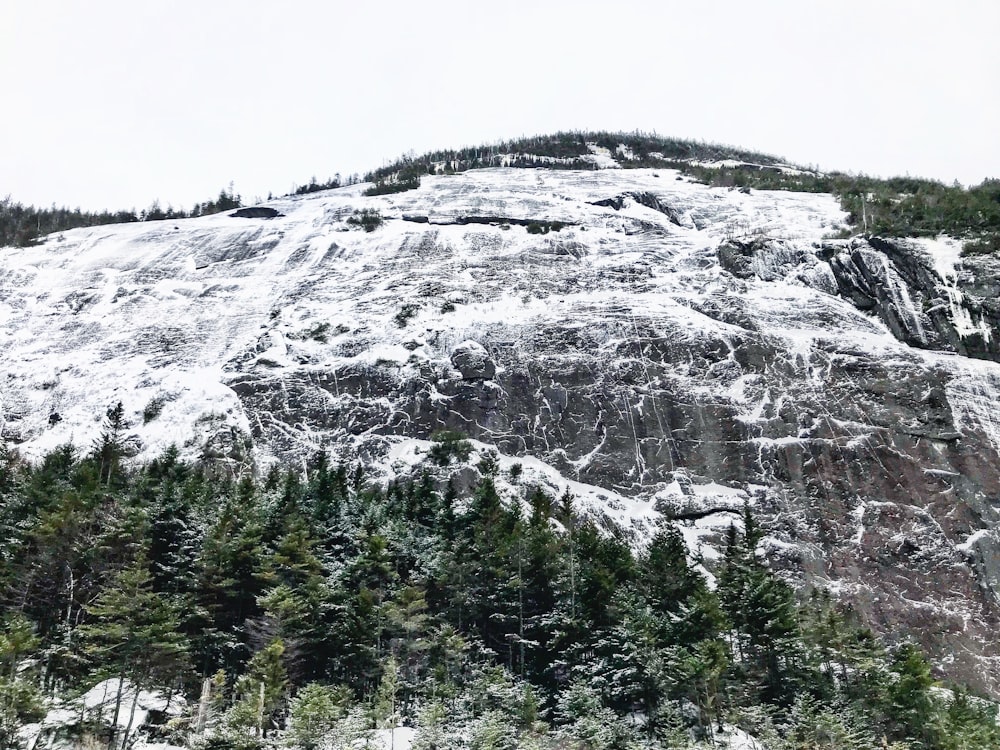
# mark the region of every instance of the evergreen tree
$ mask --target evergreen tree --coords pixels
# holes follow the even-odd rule
[[[577,517],[568,492],[557,503],[538,490],[527,496],[530,513],[522,517],[518,500],[502,496],[495,469],[484,465],[482,481],[470,493],[460,494],[452,481],[441,499],[429,472],[396,479],[386,490],[354,482],[319,454],[305,473],[281,471],[235,481],[183,463],[174,449],[145,467],[105,472],[99,460],[63,447],[32,466],[0,454],[0,524],[11,533],[0,540],[0,599],[6,612],[0,632],[0,750],[15,743],[17,728],[40,715],[48,695],[71,696],[107,676],[121,728],[111,744],[128,737],[137,688],[182,692],[193,703],[199,696],[188,653],[204,676],[189,739],[202,748],[260,750],[264,747],[355,748],[387,739],[386,729],[417,721],[416,747],[684,747],[714,737],[722,722],[739,724],[772,750],[827,748],[896,748],[982,750],[1000,745],[993,703],[935,687],[926,657],[913,645],[887,651],[877,636],[853,622],[851,613],[820,591],[798,603],[790,587],[768,570],[757,548],[763,532],[750,512],[729,534],[713,591],[691,564],[683,540],[674,527],[664,524],[638,553],[614,532]]]
[[[552,626],[558,599],[558,590],[565,550],[563,542],[554,529],[551,517],[551,499],[537,489],[529,499],[533,510],[528,523],[520,529],[517,552],[520,585],[519,596],[519,642],[523,675],[534,682],[545,682],[553,689],[551,667],[555,657],[552,645]]]
[[[188,641],[178,630],[178,615],[171,602],[153,590],[145,561],[140,559],[117,575],[87,609],[88,622],[80,628],[86,653],[98,675],[115,675],[117,679],[114,712],[111,723],[116,728],[126,688],[130,683],[133,696],[129,720],[121,742],[128,742],[139,691],[154,683],[171,684],[183,678],[188,668]],[[113,734],[108,745],[109,749],[116,745],[118,737]]]
[[[413,586],[402,589],[394,600],[387,604],[387,618],[390,635],[389,646],[392,657],[398,665],[400,695],[400,704],[404,714],[410,713],[416,697],[425,679],[429,668],[430,634],[434,623],[427,613],[428,606],[422,590]]]
[[[305,684],[290,703],[289,710],[288,729],[285,739],[285,745],[302,750],[317,750],[330,742],[339,724],[346,716],[351,704],[349,691],[344,688],[325,685],[314,682]]]
[[[243,675],[236,685],[237,702],[231,711],[230,725],[241,728],[256,738],[264,739],[272,729],[280,728],[280,717],[288,698],[289,683],[283,664],[284,644],[280,639],[276,639],[252,656]]]
[[[400,687],[399,680],[399,666],[394,657],[390,655],[383,663],[382,676],[376,691],[371,705],[372,719],[376,728],[394,730],[399,724],[401,720],[399,698]]]
[[[556,714],[562,726],[558,736],[569,742],[571,746],[585,750],[631,750],[638,747],[638,740],[633,729],[603,704],[598,694],[590,687],[580,682],[575,682],[561,694],[557,705]]]
[[[770,702],[789,703],[794,689],[794,674],[799,665],[799,656],[796,652],[799,635],[795,599],[791,587],[768,570],[756,555],[756,547],[761,535],[752,513],[747,508],[744,513],[744,535],[738,535],[732,526],[729,531],[721,570],[718,577],[718,596],[723,609],[737,634],[736,656],[751,678],[759,681],[762,698]]]
[[[713,723],[721,725],[723,702],[724,675],[730,664],[730,655],[724,643],[720,639],[707,638],[688,645],[676,646],[667,650],[663,664],[665,683],[671,697],[688,699],[698,710],[697,725],[701,734],[711,734]]]
[[[128,425],[125,419],[123,403],[120,401],[112,407],[108,408],[103,429],[94,449],[94,458],[99,464],[99,479],[108,486],[117,478],[124,452],[124,443],[125,431]]]
[[[165,457],[166,466],[153,467],[157,473],[162,473],[162,477],[149,476],[154,496],[149,514],[149,564],[155,590],[181,595],[193,593],[196,588],[197,578],[196,559],[203,540],[202,535],[196,524],[195,510],[192,506],[191,497],[183,492],[184,477],[182,471],[172,471],[176,465],[176,449]]]
[[[249,648],[242,636],[245,622],[259,615],[258,597],[263,593],[264,585],[260,575],[265,557],[262,528],[256,514],[253,498],[229,498],[224,499],[222,508],[206,535],[198,560],[198,583],[197,598],[208,619],[195,641],[198,663],[203,672],[210,673],[221,667],[236,671],[249,655]]]
[[[933,748],[937,743],[937,727],[931,719],[934,715],[934,701],[930,692],[933,681],[928,662],[919,649],[910,643],[904,643],[893,652],[880,699],[883,718],[891,737],[902,740],[914,737]]]
[[[8,615],[0,624],[0,750],[20,750],[19,732],[25,725],[42,719],[45,715],[40,694],[34,681],[32,672],[21,672],[18,668],[21,660],[31,655],[40,643],[30,622],[20,615]]]
[[[679,531],[672,525],[663,523],[654,535],[639,560],[637,565],[639,585],[646,599],[654,611],[663,614],[677,612],[688,599],[704,587],[704,578],[690,567],[687,557],[687,548]]]

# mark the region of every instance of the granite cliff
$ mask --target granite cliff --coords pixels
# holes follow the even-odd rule
[[[947,675],[1000,696],[1000,651],[993,636],[1000,624],[1000,345],[1000,264],[989,256],[963,257],[958,240],[842,237],[846,218],[832,195],[710,188],[669,169],[564,170],[493,168],[425,178],[418,190],[366,198],[360,185],[271,202],[261,210],[193,219],[81,229],[50,236],[41,246],[0,250],[0,428],[4,442],[33,458],[62,443],[92,444],[107,407],[121,400],[131,425],[129,443],[136,460],[153,457],[173,443],[231,473],[260,470],[275,460],[299,462],[319,449],[370,464],[387,477],[406,472],[425,458],[431,436],[444,429],[461,432],[506,465],[524,466],[515,494],[535,482],[573,490],[587,508],[641,542],[657,515],[673,516],[710,572],[719,534],[749,502],[771,530],[762,546],[772,565],[800,583],[827,586],[881,632],[918,636]],[[365,209],[382,221],[369,233],[349,220]]]

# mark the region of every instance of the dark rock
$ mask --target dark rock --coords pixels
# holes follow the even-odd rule
[[[273,208],[262,206],[255,206],[253,207],[246,207],[238,209],[229,215],[232,217],[258,219],[269,219],[283,216],[283,214]]]
[[[774,281],[794,276],[796,270],[805,265],[817,262],[813,253],[797,244],[767,237],[759,237],[750,240],[730,239],[721,243],[717,251],[720,265],[735,276],[743,279],[758,278],[763,281]]]
[[[875,314],[899,340],[919,348],[945,350],[972,357],[1000,361],[1000,341],[995,334],[983,334],[987,331],[1000,331],[1000,263],[989,257],[964,258],[962,263],[973,272],[960,272],[957,279],[942,280],[928,255],[916,244],[906,240],[873,237],[866,241],[857,239],[838,245],[826,243],[820,252],[828,259],[841,294],[861,310]],[[955,317],[967,317],[977,329],[969,332]]]
[[[599,207],[608,207],[618,211],[625,207],[627,201],[630,200],[664,214],[674,225],[681,226],[680,215],[673,209],[653,194],[648,192],[626,192],[614,197],[593,202],[590,204]]]
[[[523,226],[527,227],[557,224],[561,227],[574,226],[574,223],[561,221],[556,222],[546,219],[529,219],[516,217],[471,215],[453,216],[447,216],[437,215],[433,216],[405,214],[401,218],[405,221],[415,223],[424,224],[428,223],[441,226],[456,225]]]
[[[494,377],[496,370],[495,364],[484,347],[475,341],[468,340],[453,348],[450,359],[452,364],[461,374],[464,380],[477,380],[490,379]]]
[[[723,268],[738,278],[749,279],[754,277],[751,262],[754,247],[750,244],[731,240],[722,243],[718,250],[719,262]]]

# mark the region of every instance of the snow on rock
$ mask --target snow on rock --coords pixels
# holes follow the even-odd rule
[[[560,498],[567,492],[572,496],[575,509],[582,515],[594,519],[600,526],[622,532],[640,546],[649,539],[662,517],[656,510],[653,501],[627,497],[611,490],[566,478],[558,469],[532,456],[514,456],[498,454],[493,446],[471,439],[472,452],[463,466],[474,467],[486,456],[492,456],[496,461],[499,470],[494,479],[498,492],[510,502],[521,502],[525,513],[531,512],[526,496],[536,489],[541,489],[554,499]],[[384,480],[430,468],[426,464],[428,454],[434,443],[430,441],[411,439],[394,439],[386,454]]]
[[[616,169],[622,167],[612,155],[610,150],[593,143],[587,143],[590,153],[582,156],[581,159],[593,163],[598,169]],[[628,154],[622,154],[627,158]]]
[[[722,731],[717,731],[713,732],[712,741],[712,747],[728,750],[766,750],[765,746],[755,738],[743,730],[730,725],[724,725]]]
[[[496,371],[495,364],[484,347],[476,341],[467,340],[457,345],[451,352],[450,359],[453,366],[461,373],[463,378],[469,380],[477,380],[492,379]]]
[[[949,317],[958,335],[963,338],[977,335],[988,342],[993,338],[993,332],[988,319],[980,310],[975,310],[976,304],[970,305],[962,285],[963,260],[962,255],[963,241],[945,236],[934,238],[918,238],[909,241],[916,247],[923,251],[931,260],[933,268],[940,280],[940,288],[947,299]]]
[[[273,218],[216,216],[72,230],[51,236],[38,247],[0,249],[0,437],[31,460],[68,441],[87,451],[100,434],[106,409],[122,401],[135,460],[149,460],[173,443],[185,458],[211,461],[238,475],[329,449],[340,460],[364,460],[380,477],[420,469],[431,434],[445,429],[467,434],[477,453],[496,449],[503,483],[516,463],[523,477],[505,489],[515,498],[533,481],[555,496],[569,489],[592,515],[623,527],[638,546],[664,516],[672,516],[709,575],[718,538],[746,502],[767,520],[771,535],[759,551],[791,579],[828,584],[882,630],[913,629],[932,652],[956,652],[949,676],[1000,692],[1000,648],[992,635],[1000,625],[1000,563],[974,534],[1000,525],[1000,423],[995,408],[1000,392],[1000,265],[989,258],[961,258],[954,240],[836,239],[846,217],[833,195],[708,187],[665,169],[493,169],[424,177],[418,190],[366,198],[360,185],[268,202]],[[370,234],[346,223],[360,209],[378,210],[385,222]],[[592,148],[597,165],[620,166],[630,155]]]
[[[151,722],[162,723],[169,718],[183,715],[187,708],[185,700],[181,695],[169,695],[157,690],[138,690],[130,681],[111,678],[98,682],[77,699],[58,702],[49,710],[42,722],[24,727],[21,736],[27,750],[52,746],[65,731],[85,723],[95,722],[106,727],[116,726],[119,731],[127,731],[132,738],[138,738]],[[140,744],[148,750],[170,750],[170,746],[155,744]],[[114,709],[118,703],[117,717]]]
[[[117,721],[118,726],[125,727],[131,722],[134,727],[145,724],[150,713],[154,712],[171,716],[181,715],[186,707],[185,699],[179,695],[168,695],[156,690],[138,690],[128,679],[109,678],[94,685],[80,699],[82,711],[95,713],[100,720],[114,721],[114,708],[120,690],[121,708]]]

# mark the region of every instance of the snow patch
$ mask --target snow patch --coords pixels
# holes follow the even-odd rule
[[[417,732],[416,728],[403,726],[399,726],[391,729],[382,729],[374,731],[374,745],[381,750],[410,750]]]
[[[969,552],[981,540],[994,536],[994,531],[990,529],[980,529],[968,536],[964,542],[955,545],[955,549],[965,552]]]
[[[739,728],[731,725],[723,725],[722,731],[713,731],[712,746],[721,750],[767,750],[763,744],[751,735]]]
[[[31,750],[40,742],[45,742],[46,735],[54,735],[62,729],[78,726],[83,721],[91,722],[96,721],[107,728],[113,725],[122,730],[128,730],[132,738],[136,737],[149,720],[150,714],[154,712],[170,717],[182,716],[188,708],[184,697],[173,693],[170,697],[158,690],[137,690],[133,683],[126,679],[110,678],[96,684],[77,699],[55,703],[41,722],[25,726],[20,733],[27,750]],[[171,750],[172,746],[154,743],[141,746],[151,750]],[[120,696],[120,702],[117,719],[114,710]]]
[[[583,155],[580,159],[593,163],[600,169],[618,169],[622,167],[613,157],[610,150],[604,147],[599,146],[595,143],[587,143],[590,154]]]

